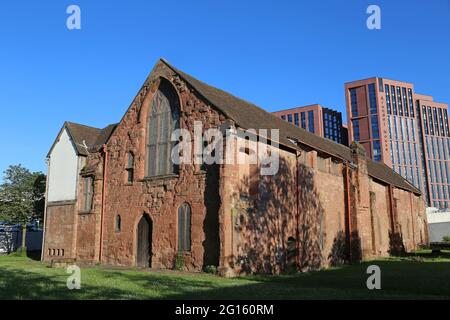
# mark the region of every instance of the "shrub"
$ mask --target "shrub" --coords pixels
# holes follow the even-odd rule
[[[217,267],[213,265],[209,265],[204,268],[204,270],[205,272],[210,274],[214,274],[214,275],[218,273]]]
[[[450,236],[444,236],[442,240],[445,242],[450,242]]]
[[[176,255],[174,263],[174,268],[172,269],[180,271],[183,270],[183,269],[185,265],[184,257],[183,253],[180,252]]]

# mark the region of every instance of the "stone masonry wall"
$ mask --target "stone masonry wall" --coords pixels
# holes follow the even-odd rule
[[[231,215],[231,243],[233,263],[230,264],[235,273],[278,273],[295,270],[298,264],[302,270],[316,269],[326,265],[342,263],[345,255],[345,216],[344,182],[342,172],[343,166],[329,159],[318,157],[315,151],[303,151],[297,160],[295,153],[280,150],[280,166],[278,174],[274,176],[257,176],[258,194],[250,193],[252,178],[252,165],[244,165],[228,166],[226,178],[230,183],[226,183],[226,194],[230,195],[229,215],[224,216],[226,222]],[[296,175],[298,171],[298,205],[296,191]],[[299,214],[297,214],[297,204],[299,209]],[[323,185],[325,180],[327,187]]]
[[[424,208],[414,195],[403,190],[396,189],[394,193],[394,198],[397,203],[397,211],[396,215],[398,224],[397,229],[402,240],[406,251],[411,251],[417,249],[419,243],[423,243],[423,238],[425,238],[426,230],[425,225],[426,227],[426,220],[424,212]],[[422,235],[422,241],[421,238],[421,233]]]
[[[388,189],[386,186],[376,182],[371,179],[370,182],[370,190],[373,194],[372,198],[374,202],[371,208],[374,217],[374,221],[373,225],[374,229],[374,235],[375,237],[374,242],[376,247],[375,252],[376,255],[387,255],[389,252],[389,234],[391,226],[389,209],[388,194]]]
[[[331,158],[325,159],[325,169],[315,169],[315,183],[319,198],[320,205],[323,209],[322,232],[323,239],[321,242],[323,260],[322,265],[335,265],[340,263],[344,260],[345,256],[344,248],[345,244],[345,220],[346,210],[345,185],[343,171],[345,166],[333,162]]]
[[[145,214],[151,221],[151,268],[173,268],[178,252],[178,207],[187,202],[191,208],[191,251],[182,254],[186,270],[199,270],[208,265],[219,265],[223,275],[255,272],[278,273],[296,269],[307,270],[343,263],[347,256],[346,220],[350,216],[353,235],[363,258],[388,254],[390,246],[389,227],[388,186],[374,181],[368,175],[363,152],[357,150],[347,186],[344,165],[313,150],[304,150],[296,154],[294,150],[283,147],[280,151],[280,169],[276,176],[262,176],[258,174],[259,165],[180,165],[178,174],[158,177],[146,177],[148,116],[151,99],[163,77],[173,84],[180,97],[180,127],[189,130],[193,136],[194,121],[201,121],[204,130],[234,123],[212,107],[163,63],[159,63],[145,83],[109,140],[104,151],[91,153],[81,175],[91,175],[95,178],[93,210],[84,213],[73,206],[57,216],[48,210],[50,235],[47,247],[52,246],[52,239],[59,239],[58,243],[67,243],[67,251],[82,261],[100,261],[106,264],[136,266],[137,244],[137,225]],[[394,189],[394,197],[397,201],[397,222],[406,250],[413,250],[422,239],[427,240],[422,199],[403,190]],[[134,155],[134,181],[130,185],[126,180],[126,167],[129,151]],[[120,215],[121,229],[116,231],[116,220]],[[64,234],[57,228],[61,225],[67,229]],[[80,178],[79,199],[83,187]],[[105,194],[102,193],[105,175]],[[103,172],[103,160],[107,164]],[[346,197],[347,187],[351,194]],[[72,236],[75,241],[66,240]]]
[[[75,258],[75,249],[73,241],[74,237],[76,204],[75,202],[70,202],[68,203],[54,203],[47,206],[45,230],[44,248],[43,257],[45,261],[56,259],[71,259]]]
[[[197,97],[172,71],[160,63],[152,77],[142,89],[110,139],[107,146],[108,153],[106,181],[105,209],[103,227],[104,228],[102,261],[109,264],[134,265],[136,261],[137,239],[136,230],[138,222],[144,214],[149,216],[152,222],[152,257],[151,266],[157,268],[172,268],[177,254],[177,217],[178,207],[186,201],[190,206],[192,214],[191,251],[184,254],[185,267],[189,270],[199,270],[204,266],[204,262],[213,263],[219,256],[218,222],[214,223],[214,217],[211,217],[211,207],[218,207],[219,198],[218,193],[214,195],[208,194],[215,186],[204,187],[211,182],[210,176],[218,174],[216,169],[210,166],[203,170],[198,165],[181,165],[177,176],[145,178],[146,154],[147,116],[151,98],[159,83],[159,76],[163,76],[171,82],[179,93],[181,109],[180,116],[180,127],[189,130],[193,136],[194,121],[202,121],[204,129],[219,126],[225,119],[222,115]],[[133,152],[135,159],[135,180],[133,184],[127,184],[125,180],[125,168],[128,152]],[[114,228],[116,215],[120,215],[122,228],[118,233]],[[215,213],[217,219],[217,209]]]
[[[77,232],[76,236],[77,260],[85,262],[95,262],[99,261],[99,253],[100,247],[99,245],[100,237],[102,201],[103,183],[103,156],[101,151],[95,153],[91,153],[88,157],[87,162],[81,171],[81,175],[78,181],[78,207],[76,212],[77,220]],[[83,177],[90,176],[94,178],[94,194],[92,208],[89,212],[84,212],[82,208],[83,188]]]

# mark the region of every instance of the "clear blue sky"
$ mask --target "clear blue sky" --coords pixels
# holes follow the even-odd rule
[[[437,101],[450,102],[450,0],[416,1],[243,1],[196,1],[71,0],[21,1],[4,0],[0,5],[0,151],[0,172],[11,164],[21,163],[32,170],[45,170],[45,156],[61,126],[65,120],[101,127],[120,119],[158,58],[164,57],[175,66],[200,79],[252,102],[270,111],[307,104],[318,103],[344,111],[344,82],[377,75],[412,82],[417,92],[433,95]],[[371,4],[380,5],[382,15],[382,29],[374,32],[366,28],[366,8]],[[66,27],[66,7],[75,3],[81,7],[81,30],[69,31]]]

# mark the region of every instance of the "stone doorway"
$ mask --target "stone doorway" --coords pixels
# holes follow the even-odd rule
[[[139,267],[151,267],[152,249],[152,231],[153,227],[151,218],[145,213],[140,220],[137,226],[137,246],[136,265]]]

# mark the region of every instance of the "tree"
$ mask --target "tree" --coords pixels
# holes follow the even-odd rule
[[[42,219],[44,210],[45,183],[46,179],[45,175],[40,172],[32,172],[20,165],[10,165],[4,173],[3,182],[0,186],[0,219],[10,223],[21,224],[22,228],[22,251],[26,251],[26,225],[36,219]]]

